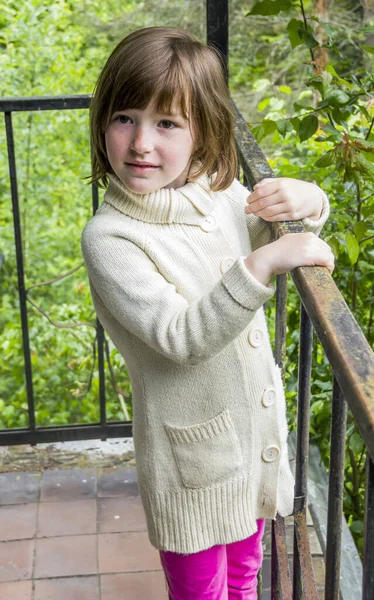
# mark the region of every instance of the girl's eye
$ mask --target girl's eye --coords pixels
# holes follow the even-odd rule
[[[158,124],[162,127],[161,128],[167,129],[171,129],[176,127],[176,124],[169,120],[163,120]]]
[[[129,118],[127,115],[117,115],[114,120],[119,122],[123,124],[127,124],[131,122],[130,116]]]

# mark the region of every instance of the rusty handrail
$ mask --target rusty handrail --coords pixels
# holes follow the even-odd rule
[[[374,462],[374,354],[349,308],[326,267],[300,267],[290,272],[301,299],[334,372],[336,378],[349,406],[372,459]],[[251,186],[266,177],[275,177],[273,172],[239,112],[237,110],[235,129],[239,155],[245,177]],[[299,233],[305,231],[300,221],[270,223],[275,235],[284,235],[288,233]]]

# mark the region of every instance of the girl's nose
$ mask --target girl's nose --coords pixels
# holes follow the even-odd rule
[[[149,131],[144,128],[138,127],[135,131],[131,146],[132,150],[139,154],[149,153],[153,150],[153,146],[152,137]]]

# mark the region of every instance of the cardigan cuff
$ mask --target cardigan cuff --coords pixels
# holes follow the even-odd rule
[[[222,278],[222,282],[229,293],[240,305],[250,310],[258,310],[268,299],[274,295],[275,291],[274,285],[270,283],[266,286],[261,283],[249,272],[244,263],[245,257],[241,255],[229,270],[225,272]]]
[[[301,220],[302,223],[307,230],[313,232],[318,236],[324,224],[327,220],[329,216],[330,212],[330,207],[329,202],[327,196],[323,190],[318,186],[316,186],[319,190],[323,202],[322,207],[321,213],[318,220],[314,220],[307,217]]]

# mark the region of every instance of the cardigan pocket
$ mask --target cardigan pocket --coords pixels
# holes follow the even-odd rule
[[[177,427],[169,425],[165,425],[182,480],[185,486],[191,488],[201,488],[215,483],[230,476],[243,465],[243,459],[238,437],[228,409],[224,409],[221,413],[209,420],[192,426],[184,427]]]

